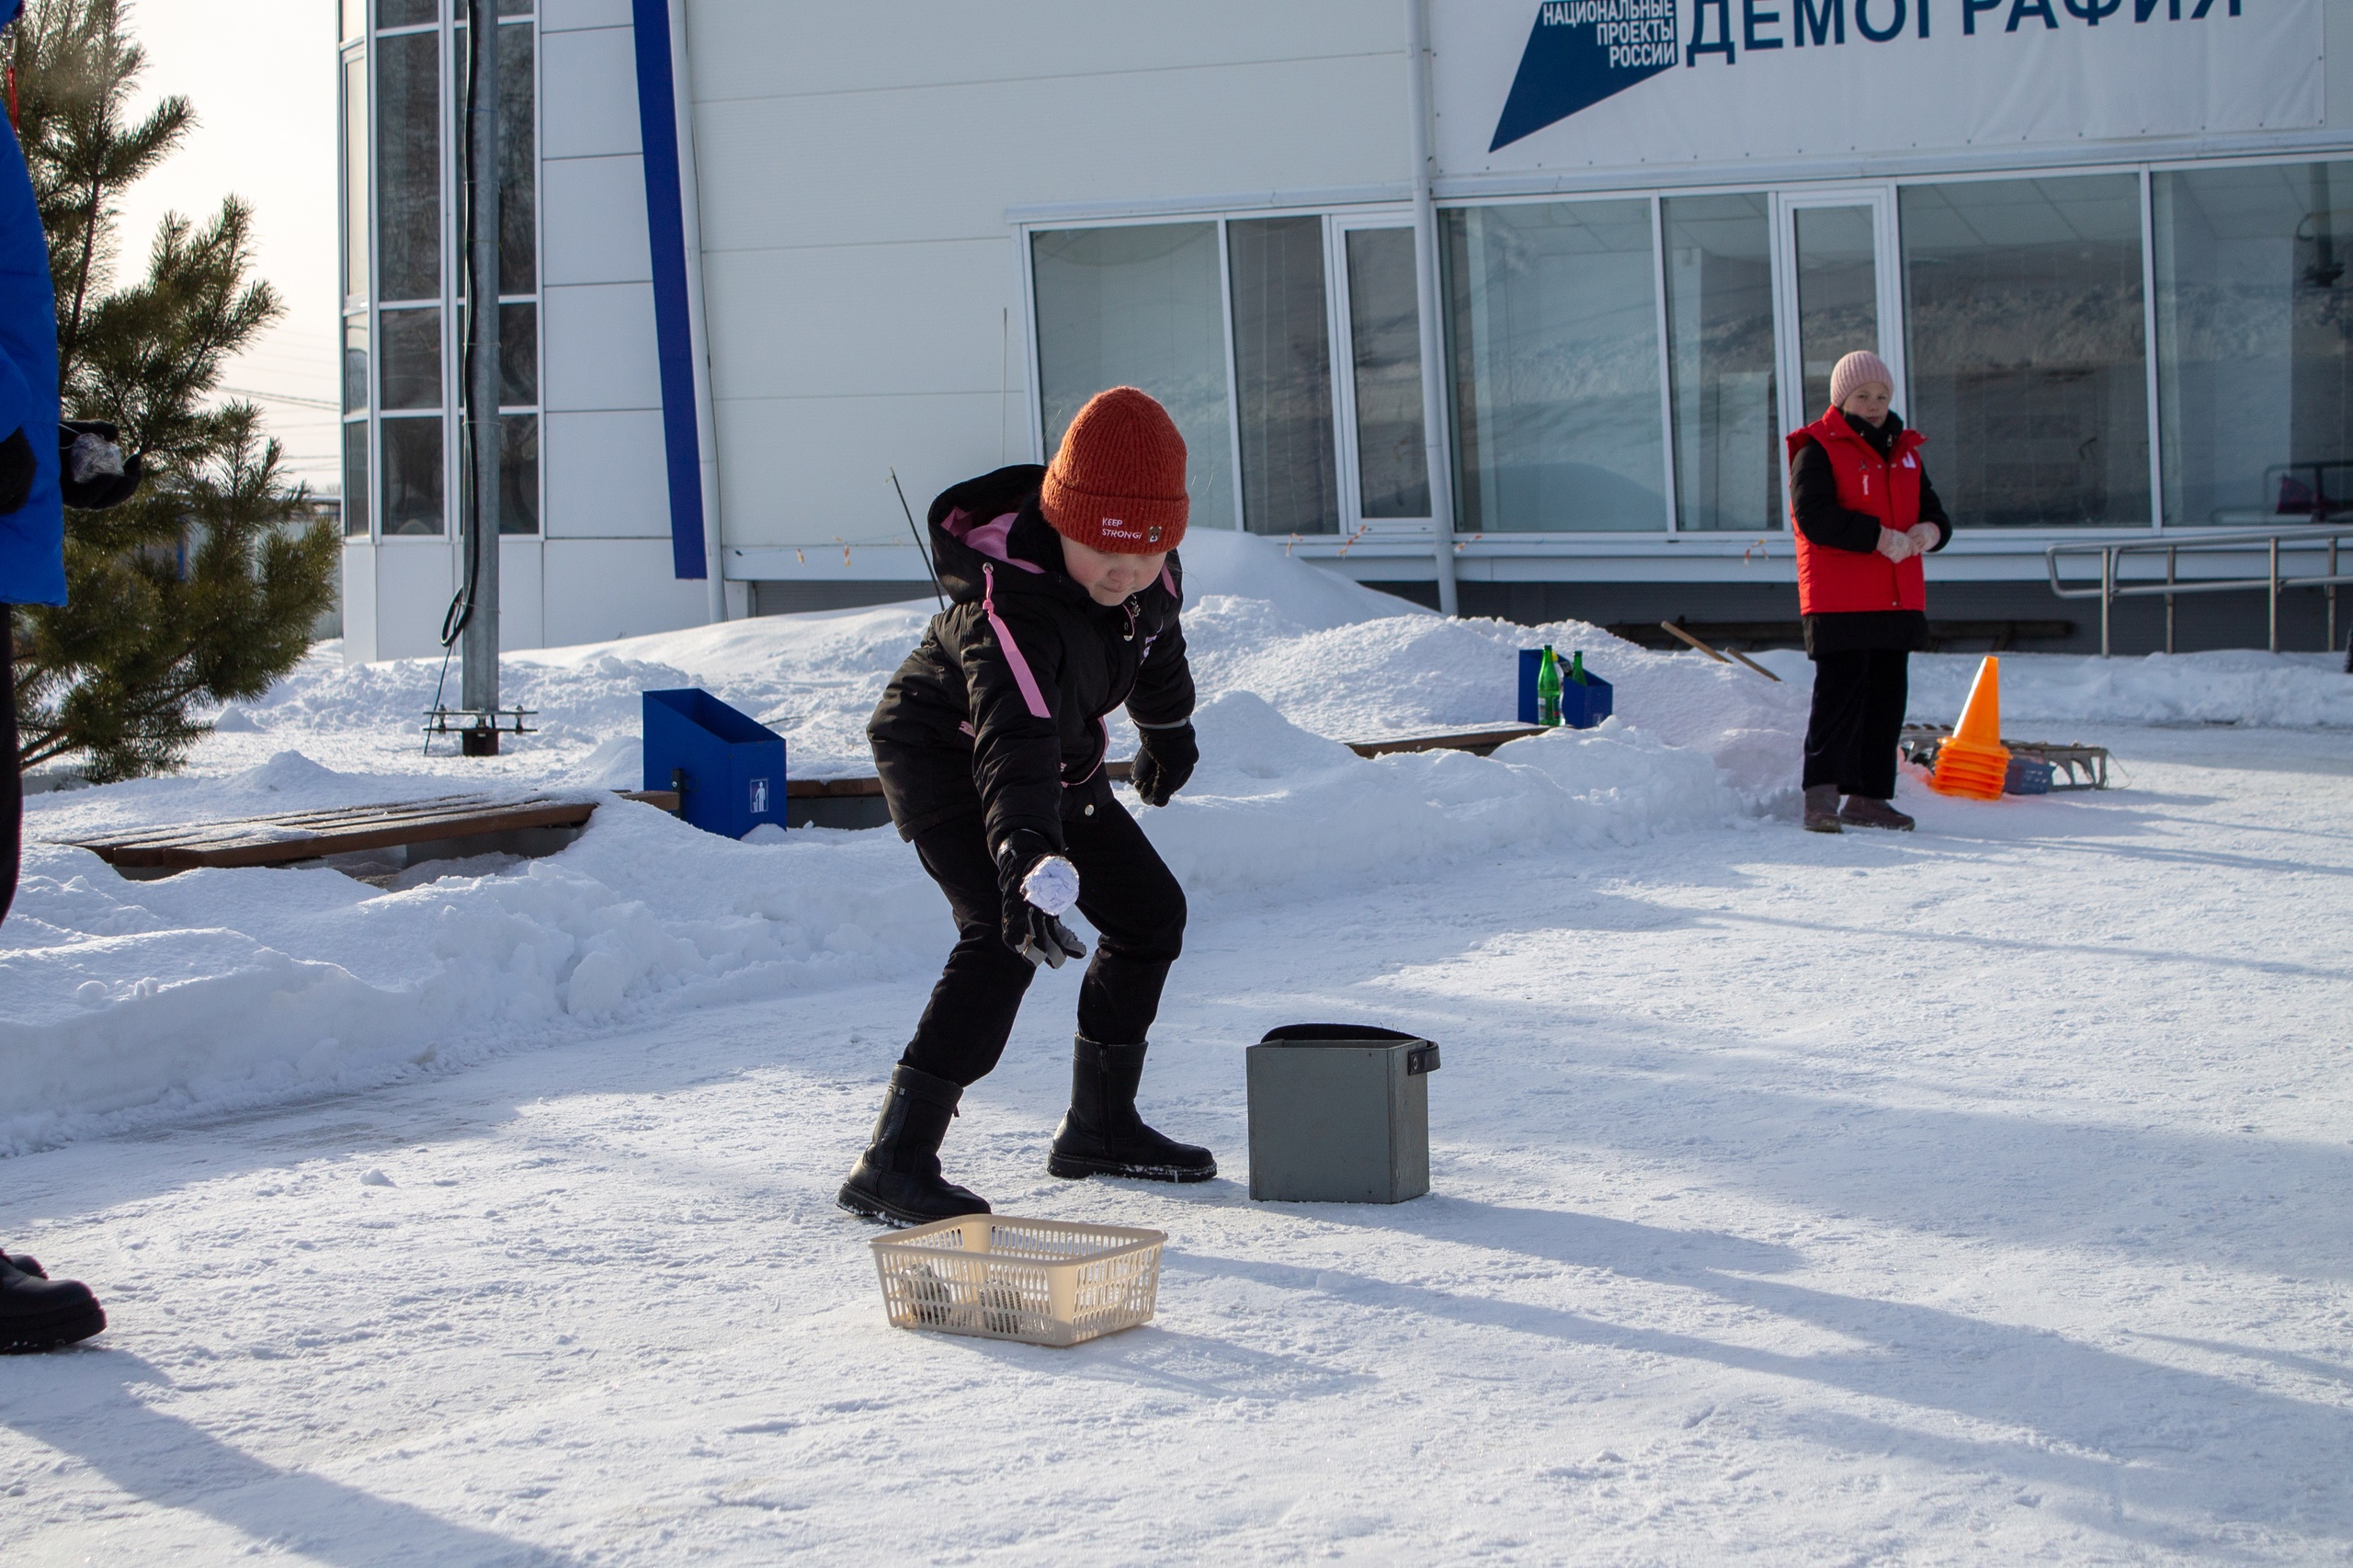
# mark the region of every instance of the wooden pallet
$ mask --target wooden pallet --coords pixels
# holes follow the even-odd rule
[[[472,793],[409,801],[164,827],[71,842],[122,870],[175,871],[207,867],[244,867],[290,864],[332,856],[544,829],[579,828],[599,805],[595,798],[533,795],[520,798]],[[674,812],[678,804],[675,791],[639,791],[621,795]]]

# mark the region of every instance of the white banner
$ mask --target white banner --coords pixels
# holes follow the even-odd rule
[[[1445,176],[2094,141],[2139,136],[2316,128],[2324,119],[2322,0],[1432,0],[1438,164]]]

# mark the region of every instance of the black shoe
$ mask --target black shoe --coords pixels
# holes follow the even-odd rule
[[[0,1355],[38,1352],[84,1340],[103,1331],[108,1323],[102,1309],[88,1288],[77,1281],[56,1281],[0,1262]]]
[[[0,1255],[0,1261],[26,1274],[43,1279],[48,1278],[45,1270],[35,1258],[28,1255]]]
[[[837,1195],[837,1204],[847,1210],[887,1224],[912,1226],[961,1215],[991,1212],[990,1204],[967,1188],[944,1181],[937,1154],[963,1090],[951,1081],[902,1064],[895,1068],[868,1150],[861,1154]]]
[[[1175,1182],[1199,1182],[1217,1175],[1211,1151],[1168,1139],[1142,1121],[1134,1104],[1148,1044],[1108,1045],[1075,1037],[1072,1104],[1054,1135],[1048,1167],[1051,1175],[1070,1179],[1102,1175]]]

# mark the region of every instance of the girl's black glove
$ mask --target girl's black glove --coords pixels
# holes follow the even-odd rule
[[[1086,947],[1058,918],[1075,902],[1079,882],[1074,867],[1041,835],[1027,828],[1009,833],[995,855],[1002,898],[1001,934],[1007,946],[1033,963],[1058,969],[1069,959],[1086,957]]]
[[[1139,746],[1131,777],[1140,797],[1148,806],[1162,807],[1188,779],[1200,757],[1193,726],[1188,722],[1169,727],[1139,727]]]
[[[59,429],[60,483],[64,505],[81,510],[106,510],[125,502],[137,491],[142,475],[142,460],[120,449],[119,428],[111,423],[97,421],[61,421]]]

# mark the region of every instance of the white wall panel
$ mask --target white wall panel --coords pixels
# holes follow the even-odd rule
[[[1404,8],[1393,0],[1188,0],[1180,5],[1088,0],[1018,0],[1017,4],[975,4],[969,0],[899,0],[885,9],[826,0],[688,0],[697,99],[870,92],[879,89],[975,83],[999,86],[1060,77],[1399,52],[1405,47]]]
[[[660,408],[661,398],[653,289],[650,283],[549,287],[542,293],[543,406],[551,411]]]
[[[447,540],[418,542],[393,540],[379,546],[376,552],[377,609],[376,659],[422,657],[440,654],[439,629],[454,588],[454,547]]]
[[[542,164],[540,205],[545,282],[552,285],[642,282],[651,278],[642,157],[631,154],[605,157],[549,160]]]
[[[536,538],[511,536],[501,539],[499,600],[500,647],[504,650],[529,649],[542,646],[542,541]]]
[[[546,529],[549,538],[669,538],[667,476],[662,415],[657,410],[611,413],[567,413],[544,415],[543,449],[547,468]]]
[[[548,32],[541,38],[541,156],[548,159],[633,153],[640,151],[633,28],[621,27],[574,32]]]
[[[840,246],[706,256],[702,275],[713,333],[713,396],[859,395],[922,391],[996,393],[1004,383],[1019,395],[1028,377],[1013,238],[1001,233],[989,238],[899,245]]]
[[[675,579],[668,540],[587,540],[554,539],[544,544],[546,646],[561,646],[702,625],[708,620],[709,590],[704,581]]]
[[[2353,128],[2353,0],[2324,0],[2324,62],[2326,123],[2332,129]]]
[[[631,0],[539,0],[540,25],[542,33],[593,28],[628,27],[633,18]]]
[[[728,546],[800,545],[810,551],[842,548],[836,540],[886,543],[905,540],[907,526],[889,481],[893,465],[919,519],[933,496],[952,483],[1011,461],[1028,461],[1027,445],[1016,446],[1001,460],[997,395],[992,391],[982,394],[915,394],[881,398],[811,398],[734,400],[718,405],[720,449],[732,457],[722,465],[722,501]]]
[[[706,252],[827,243],[926,240],[1002,234],[1006,207],[1031,203],[1209,195],[1400,182],[1411,176],[1402,57],[1391,54],[1040,80],[1010,88],[992,85],[699,102],[695,112]]]
[[[376,546],[364,540],[344,546],[342,563],[344,654],[347,664],[365,663],[374,660],[377,626],[377,587],[375,567]]]

